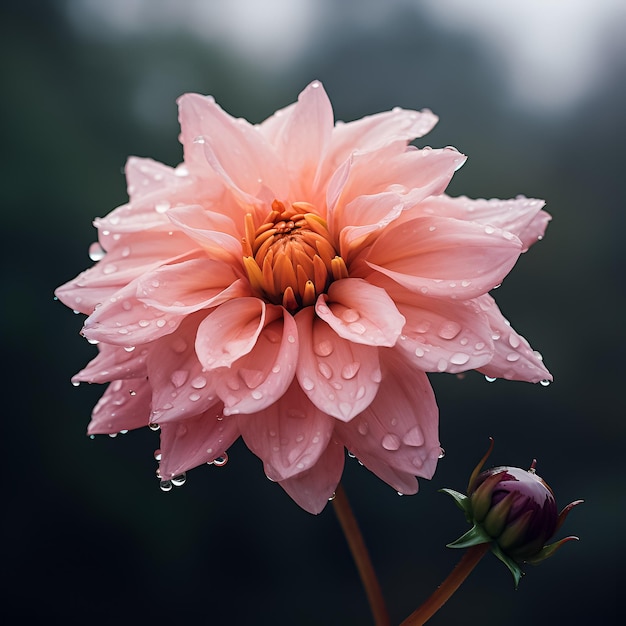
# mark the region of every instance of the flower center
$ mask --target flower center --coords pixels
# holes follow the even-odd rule
[[[306,202],[295,202],[288,210],[279,200],[274,200],[271,210],[261,226],[255,228],[252,214],[247,214],[245,220],[245,237],[242,242],[244,266],[252,286],[259,296],[274,304],[280,304],[292,313],[315,303],[318,295],[325,292],[332,281],[348,277],[346,264],[335,250],[325,221],[313,212],[314,207]]]

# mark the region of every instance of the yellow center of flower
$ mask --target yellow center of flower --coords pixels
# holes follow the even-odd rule
[[[325,221],[313,212],[314,207],[306,202],[296,202],[286,209],[283,203],[273,200],[272,209],[259,227],[255,227],[252,214],[247,214],[245,221],[245,237],[242,242],[244,266],[252,286],[259,296],[274,304],[281,304],[292,313],[315,303],[318,295],[325,292],[331,282],[348,276],[345,261],[336,253]]]

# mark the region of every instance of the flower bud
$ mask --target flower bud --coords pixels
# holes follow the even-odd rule
[[[583,500],[574,501],[558,513],[554,493],[541,477],[536,474],[534,460],[529,470],[503,466],[480,472],[493,447],[493,439],[490,448],[473,472],[469,482],[467,496],[448,489],[441,490],[452,496],[460,508],[465,512],[467,520],[474,527],[448,546],[459,548],[491,542],[494,554],[504,562],[514,575],[516,587],[523,573],[518,564],[524,562],[537,563],[549,557],[563,544],[578,537],[571,536],[549,545],[544,545],[559,529],[571,509]]]

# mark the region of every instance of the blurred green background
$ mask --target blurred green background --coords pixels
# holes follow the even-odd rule
[[[155,624],[371,624],[364,593],[331,506],[316,518],[304,512],[264,476],[260,462],[240,442],[232,448],[227,466],[194,469],[183,487],[163,494],[154,475],[157,435],[149,431],[90,440],[85,434],[90,412],[104,388],[69,383],[96,351],[77,335],[83,320],[53,300],[53,289],[90,265],[86,250],[96,235],[90,221],[126,201],[123,166],[128,155],[148,156],[174,166],[181,159],[175,98],[188,90],[212,95],[229,113],[257,122],[291,101],[313,78],[323,81],[339,119],[349,120],[396,106],[433,109],[440,117],[438,128],[421,142],[438,147],[452,144],[470,157],[451,185],[451,194],[508,198],[520,193],[546,199],[553,218],[545,239],[524,256],[495,295],[506,317],[542,353],[556,380],[550,387],[501,381],[489,385],[480,374],[431,376],[441,411],[441,441],[447,452],[432,482],[422,481],[419,495],[402,498],[353,460],[347,461],[344,483],[371,551],[395,624],[409,614],[444,578],[461,555],[444,546],[467,529],[462,514],[438,488],[462,489],[492,435],[497,442],[490,463],[528,467],[534,457],[561,505],[583,497],[560,533],[582,537],[540,567],[530,567],[517,592],[507,571],[493,558],[485,559],[431,624],[617,624],[617,581],[624,517],[624,237],[623,183],[626,95],[625,12],[622,2],[565,0],[515,2],[274,0],[270,1],[66,0],[55,2],[25,0],[0,3],[2,180],[4,215],[2,265],[5,453],[2,612],[8,623]]]

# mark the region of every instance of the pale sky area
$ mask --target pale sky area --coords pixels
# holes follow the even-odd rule
[[[625,53],[626,2],[621,0],[393,0],[386,2],[363,0],[353,18],[360,28],[377,28],[398,9],[414,6],[443,30],[475,37],[488,52],[497,56],[505,63],[511,91],[522,106],[556,112],[576,104],[601,82],[610,57]],[[230,46],[243,56],[257,60],[261,58],[276,71],[303,55],[316,37],[333,19],[333,11],[342,5],[341,0],[231,0],[227,2],[200,0],[69,0],[68,9],[71,20],[79,29],[95,32],[105,24],[118,33],[163,32],[181,28],[202,39]]]

